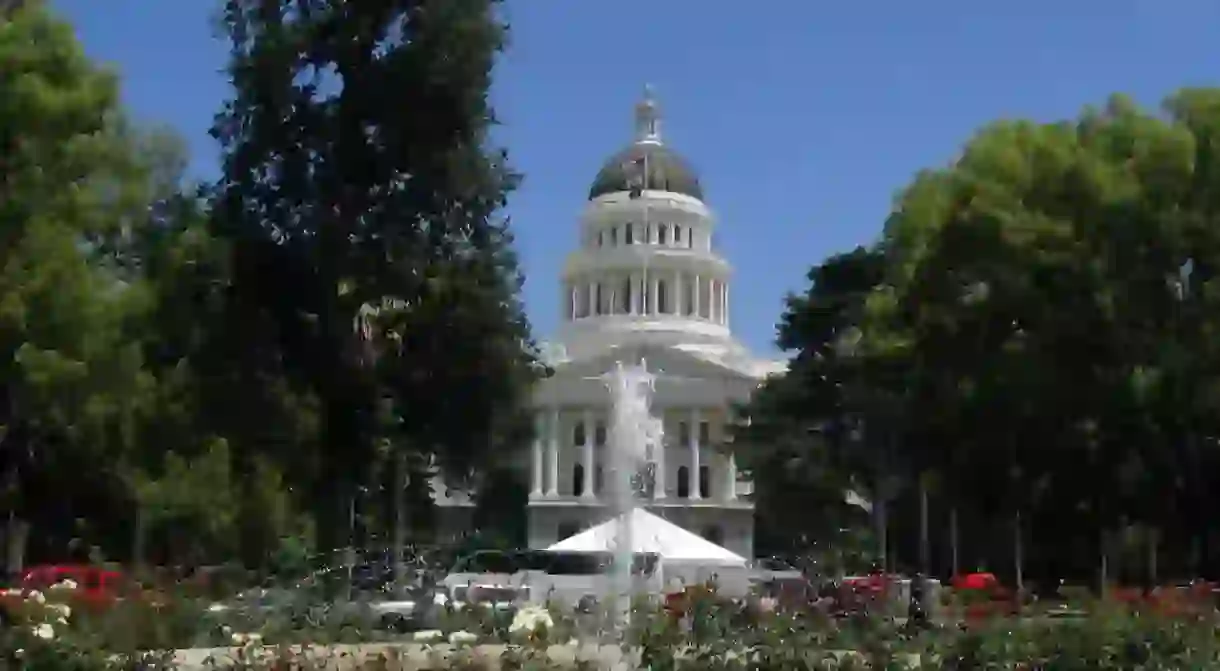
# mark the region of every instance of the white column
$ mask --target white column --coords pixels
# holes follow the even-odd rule
[[[725,474],[725,480],[723,492],[723,498],[728,501],[733,501],[737,499],[736,492],[737,469],[736,468],[735,456],[731,451],[726,455]]]
[[[595,462],[594,447],[594,434],[595,434],[593,413],[589,410],[585,410],[583,414],[584,429],[583,458],[583,470],[582,497],[588,499],[594,498],[595,494],[593,490]]]
[[[727,324],[727,285],[722,281],[719,286],[720,321],[721,324]]]
[[[570,288],[570,298],[569,313],[570,311],[569,319],[574,320],[578,317],[579,293],[577,287],[573,285]]]
[[[718,287],[719,281],[714,279],[709,279],[709,318],[714,323],[719,323]]]
[[[702,414],[698,408],[691,409],[689,438],[690,466],[690,499],[697,500],[701,498],[700,457],[700,445],[699,428]]]
[[[588,304],[588,311],[587,316],[590,317],[597,315],[598,304],[597,285],[594,281],[588,284],[589,299]]]
[[[560,412],[554,408],[550,411],[549,424],[549,452],[548,456],[549,478],[547,496],[553,498],[558,496],[559,465],[560,427]]]
[[[673,311],[675,315],[680,316],[684,315],[684,297],[683,274],[679,271],[675,271],[673,275]]]
[[[658,314],[659,312],[657,299],[659,294],[659,279],[655,277],[650,277],[648,284],[648,289],[650,297],[649,302],[649,314]]]
[[[545,427],[543,414],[539,412],[534,415],[535,433],[532,445],[532,481],[531,498],[540,498],[543,493],[543,483],[544,473],[543,468],[544,458],[543,454],[544,450],[543,446]]]
[[[655,451],[654,458],[654,484],[653,495],[654,499],[666,499],[666,493],[665,442],[663,439],[661,444],[654,446]],[[665,415],[663,408],[654,408],[654,413],[663,423]]]
[[[693,277],[694,292],[693,290],[694,310],[694,316],[697,318],[701,318],[702,314],[701,309],[701,282],[699,274],[695,274]]]
[[[728,326],[728,285],[726,282],[725,287],[725,326]]]

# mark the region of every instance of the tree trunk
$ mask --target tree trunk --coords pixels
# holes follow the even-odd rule
[[[144,505],[137,502],[134,513],[132,553],[131,559],[132,565],[138,568],[144,565],[145,555],[146,535]]]
[[[920,544],[919,551],[920,571],[926,578],[931,572],[931,557],[929,519],[929,496],[926,478],[921,477],[919,495],[920,499],[919,522]]]
[[[393,481],[394,522],[393,535],[393,569],[394,591],[401,599],[405,590],[405,563],[406,521],[405,491],[407,483],[405,456],[399,449],[395,457]]]
[[[1103,597],[1105,596],[1109,578],[1108,533],[1103,529],[1099,531],[1099,594]]]
[[[1024,555],[1021,512],[1018,508],[1014,515],[1013,526],[1013,554],[1016,586],[1019,596],[1024,590],[1024,575],[1023,571]]]
[[[950,510],[949,529],[949,540],[951,555],[951,577],[955,577],[960,574],[959,551],[959,542],[958,511],[955,504]]]
[[[5,530],[6,552],[6,568],[10,576],[17,576],[24,568],[24,563],[30,528],[30,524],[10,513]]]
[[[1153,528],[1149,528],[1147,543],[1148,559],[1148,566],[1149,588],[1154,589],[1158,583],[1158,568],[1159,530]]]
[[[889,554],[888,551],[888,510],[887,502],[883,494],[874,504],[876,513],[875,518],[878,547],[879,563],[882,573],[888,573]]]
[[[344,562],[346,574],[346,584],[345,597],[348,602],[352,601],[353,595],[354,570],[356,561],[355,533],[356,527],[356,496],[354,488],[348,497],[348,542],[344,554]]]

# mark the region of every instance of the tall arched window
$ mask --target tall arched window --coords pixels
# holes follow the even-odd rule
[[[698,488],[699,494],[701,498],[706,499],[710,498],[710,485],[709,468],[706,466],[700,466],[698,475],[699,479]]]
[[[670,305],[668,288],[668,283],[663,279],[657,281],[657,312],[660,314],[668,314]]]
[[[602,467],[599,463],[594,470],[594,493],[599,494],[603,491],[603,471]]]
[[[658,245],[668,245],[668,227],[664,224],[658,225]]]
[[[690,475],[688,467],[684,466],[680,466],[677,471],[676,478],[676,495],[680,498],[690,498]]]
[[[681,241],[681,228],[677,225],[673,225],[673,242],[675,246],[680,245]]]
[[[603,314],[603,293],[601,283],[594,284],[593,310],[593,314],[598,315]]]
[[[586,428],[583,421],[577,421],[574,426],[573,431],[573,446],[582,446],[585,444],[586,436]]]
[[[623,279],[619,292],[620,306],[620,312],[623,314],[630,314],[632,311],[632,282],[630,277]]]
[[[618,236],[617,235],[618,231],[617,227],[615,227],[610,229],[610,246],[617,246],[618,242],[617,240]]]
[[[688,277],[686,282],[684,288],[686,294],[684,302],[685,302],[684,311],[687,316],[695,315],[695,304],[697,287],[694,283],[692,278]]]
[[[626,223],[624,231],[624,245],[634,245],[634,227],[632,223]]]
[[[584,468],[582,464],[578,463],[573,466],[572,473],[572,488],[573,496],[581,496],[584,492]]]

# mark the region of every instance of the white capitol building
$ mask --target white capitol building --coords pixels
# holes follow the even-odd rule
[[[731,267],[712,245],[715,220],[694,169],[662,141],[659,110],[650,94],[635,107],[635,141],[609,158],[594,180],[580,222],[578,247],[568,255],[561,274],[560,313],[563,321],[556,338],[542,349],[555,375],[541,382],[532,395],[537,428],[529,463],[528,543],[541,549],[606,519],[610,512],[602,494],[602,474],[606,456],[609,392],[599,377],[619,363],[634,364],[644,360],[657,377],[652,411],[664,422],[665,448],[650,456],[655,483],[645,509],[748,558],[753,556],[754,527],[751,483],[739,479],[735,462],[723,443],[733,406],[746,401],[767,376],[785,371],[787,362],[756,359],[733,338],[730,326]],[[439,504],[460,505],[457,500],[441,495]]]

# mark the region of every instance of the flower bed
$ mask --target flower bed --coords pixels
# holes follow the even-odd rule
[[[695,596],[665,608],[637,607],[623,636],[626,651],[611,642],[597,644],[599,627],[609,620],[606,615],[566,612],[534,606],[513,613],[475,607],[445,612],[436,629],[399,636],[360,630],[346,631],[350,644],[324,628],[293,630],[282,623],[255,631],[234,630],[230,624],[208,623],[199,606],[132,604],[103,613],[78,612],[71,604],[71,585],[40,593],[4,594],[7,625],[0,646],[0,668],[26,671],[247,670],[351,671],[437,668],[536,669],[620,666],[655,669],[858,669],[862,668],[969,669],[1220,669],[1220,646],[1214,614],[1193,612],[1178,618],[1121,607],[1106,609],[1093,604],[1090,616],[1064,622],[1043,618],[1010,618],[915,630],[881,618],[830,619],[815,612],[781,612],[720,602],[711,594]],[[212,646],[162,653],[137,651],[138,647],[185,647],[173,641],[205,637],[182,624],[194,617],[196,626],[208,628]],[[161,641],[157,646],[134,645],[141,641]]]

